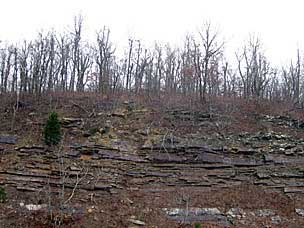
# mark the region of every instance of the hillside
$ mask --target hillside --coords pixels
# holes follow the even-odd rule
[[[304,227],[304,138],[304,119],[302,110],[292,109],[284,103],[273,103],[266,101],[219,99],[206,104],[186,103],[187,98],[170,99],[165,97],[160,99],[138,97],[116,96],[111,98],[90,93],[63,93],[37,97],[28,95],[20,98],[17,107],[14,96],[1,96],[0,119],[0,187],[5,190],[7,199],[2,202],[0,192],[0,227],[173,227]],[[43,128],[51,111],[56,111],[60,119],[64,139],[59,146],[47,147],[43,141]]]

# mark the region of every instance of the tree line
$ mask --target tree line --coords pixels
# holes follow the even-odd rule
[[[266,56],[260,39],[252,36],[235,55],[235,60],[229,59],[225,56],[224,49],[225,44],[218,31],[212,27],[210,23],[205,23],[197,34],[186,36],[182,45],[178,47],[156,43],[153,48],[145,48],[141,40],[129,39],[125,53],[119,55],[111,39],[110,30],[105,27],[96,33],[96,38],[94,42],[89,42],[83,39],[83,17],[75,18],[72,30],[59,34],[53,31],[45,33],[39,33],[36,39],[16,45],[10,44],[0,44],[0,93],[27,93],[40,95],[47,92],[70,92],[75,91],[79,92],[90,91],[108,95],[123,91],[130,93],[147,95],[178,94],[193,96],[203,102],[212,97],[240,97],[246,99],[255,98],[276,101],[290,101],[302,105],[304,90],[302,60],[298,49],[296,61],[280,68],[273,67]]]

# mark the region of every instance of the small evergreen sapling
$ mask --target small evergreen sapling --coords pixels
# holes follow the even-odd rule
[[[4,203],[6,201],[7,197],[7,196],[6,192],[4,188],[0,187],[0,203]]]
[[[59,144],[59,143],[61,139],[61,134],[60,127],[61,129],[60,123],[58,119],[58,114],[55,112],[50,113],[50,114],[46,124],[44,128],[44,140],[46,144],[50,146]]]
[[[201,224],[196,222],[195,224],[194,222],[194,228],[201,228]]]

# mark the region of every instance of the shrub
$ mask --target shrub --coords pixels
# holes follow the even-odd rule
[[[201,224],[196,222],[195,224],[194,222],[194,228],[201,228]]]
[[[50,114],[46,124],[44,128],[44,140],[47,145],[58,145],[61,139],[61,132],[60,127],[61,129],[60,123],[58,119],[58,114],[55,112],[50,113]]]
[[[0,203],[4,203],[6,201],[7,197],[7,196],[6,192],[4,188],[0,187]]]

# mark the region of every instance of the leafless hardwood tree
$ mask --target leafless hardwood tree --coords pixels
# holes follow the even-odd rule
[[[264,93],[273,72],[270,65],[261,49],[261,43],[259,39],[254,37],[251,37],[248,45],[244,47],[241,55],[236,55],[237,57],[239,74],[241,78],[243,86],[243,95],[245,98],[254,97],[261,98],[259,97],[264,97]]]
[[[125,87],[127,91],[130,91],[131,89],[131,80],[132,72],[134,65],[131,60],[132,60],[133,46],[134,41],[133,39],[129,39],[129,46],[128,57],[126,61],[127,62],[125,75],[126,81],[126,85]]]
[[[31,43],[24,41],[23,45],[18,56],[19,56],[19,61],[20,79],[20,86],[19,91],[22,92],[26,92],[28,91],[29,83],[29,76],[28,78],[29,70],[28,62],[29,60],[29,55],[31,48]]]
[[[17,47],[14,47],[13,50],[14,60],[13,65],[14,69],[13,70],[12,79],[11,92],[14,93],[18,91],[17,76],[18,78],[18,54]]]
[[[283,96],[291,101],[295,104],[298,104],[303,101],[301,101],[301,94],[303,94],[303,82],[301,86],[302,79],[302,75],[301,68],[302,70],[301,63],[300,52],[301,51],[297,50],[297,60],[295,66],[292,60],[288,68],[283,67],[282,72],[282,81],[283,79],[282,86],[283,84],[282,89]]]
[[[95,60],[98,67],[98,89],[97,87],[98,92],[103,93],[108,93],[110,89],[111,75],[110,76],[111,70],[111,58],[113,58],[113,55],[115,51],[115,49],[113,49],[113,45],[110,40],[110,30],[104,27],[102,30],[97,33],[97,47],[95,51],[96,52],[95,57],[96,55]]]
[[[87,71],[88,71],[93,63],[92,60],[92,56],[90,47],[86,47],[88,48],[82,48],[79,53],[79,61],[77,71],[77,76],[78,74],[77,81],[77,87],[76,85],[77,91],[82,92],[84,91],[85,85],[87,81],[85,79]]]
[[[45,33],[39,33],[35,39],[16,45],[5,44],[1,43],[0,52],[0,94],[13,93],[17,94],[24,93],[31,93],[38,95],[48,92],[57,91],[65,92],[70,91],[93,91],[108,95],[118,92],[125,92],[159,97],[163,94],[177,95],[181,94],[193,97],[202,102],[208,102],[213,97],[242,97],[246,99],[266,99],[280,101],[290,101],[296,105],[304,103],[303,62],[300,50],[297,50],[296,58],[291,61],[289,65],[281,68],[274,68],[268,60],[259,37],[251,37],[242,49],[236,55],[236,63],[224,56],[224,42],[220,39],[219,32],[209,23],[204,24],[197,36],[189,34],[181,47],[174,47],[157,43],[151,48],[147,48],[143,42],[134,38],[128,40],[128,46],[124,55],[120,56],[110,39],[110,30],[105,27],[97,33],[96,41],[92,44],[83,39],[83,18],[80,16],[75,18],[72,31],[62,34],[52,31]]]
[[[175,93],[176,93],[176,79],[175,75],[177,66],[178,68],[178,63],[176,54],[177,50],[172,50],[172,49],[169,44],[167,44],[166,49],[166,56],[164,62],[164,69],[165,85],[164,85],[166,92],[170,94]]]
[[[71,50],[71,43],[70,41],[65,34],[63,35],[61,35],[59,39],[57,38],[56,37],[57,43],[57,48],[58,50],[56,52],[59,59],[59,64],[58,68],[60,77],[59,80],[60,81],[59,85],[58,85],[61,91],[67,91],[68,87],[68,68],[70,64],[71,56],[70,58]]]
[[[142,49],[141,42],[140,40],[136,40],[138,44],[136,52],[135,67],[135,75],[134,73],[135,86],[134,84],[135,93],[138,93],[140,87],[142,76],[141,78],[142,67],[146,67],[145,66],[144,64],[140,64],[140,58],[142,53]]]
[[[80,15],[79,17],[75,17],[74,20],[74,30],[72,34],[73,38],[71,49],[72,49],[72,57],[71,76],[70,80],[69,89],[70,91],[74,91],[75,82],[77,75],[78,77],[77,73],[79,72],[80,62],[80,48],[81,50],[80,44],[82,32],[83,22],[83,17]]]
[[[208,24],[207,22],[201,31],[200,30],[200,35],[202,43],[203,65],[202,63],[203,71],[203,82],[201,96],[201,100],[205,102],[206,101],[207,89],[207,85],[208,79],[210,76],[210,62],[212,58],[215,58],[222,53],[223,45],[224,47],[224,42],[219,42],[219,35],[218,31],[213,31],[213,30],[209,21]]]
[[[153,83],[152,81],[153,87],[153,92],[155,95],[159,95],[161,88],[161,83],[163,72],[163,51],[162,46],[156,43],[154,53],[156,62],[155,63],[155,67],[153,77]]]

